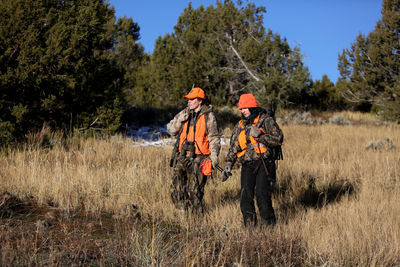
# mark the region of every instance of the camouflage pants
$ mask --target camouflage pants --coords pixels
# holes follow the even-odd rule
[[[177,161],[174,169],[174,173],[172,179],[171,190],[172,188],[171,197],[172,201],[177,209],[183,209],[186,211],[190,210],[195,213],[204,213],[204,190],[207,180],[207,176],[203,175],[200,170],[200,158],[195,158],[190,168],[186,168],[181,161]]]

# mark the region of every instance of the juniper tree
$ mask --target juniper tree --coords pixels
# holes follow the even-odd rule
[[[183,102],[182,96],[194,84],[202,86],[213,98],[215,104],[236,104],[240,94],[244,92],[251,92],[259,96],[262,105],[274,96],[284,105],[296,104],[300,90],[309,90],[311,82],[307,68],[303,66],[302,57],[298,48],[291,49],[286,40],[278,35],[264,29],[263,22],[263,16],[266,7],[257,7],[251,3],[244,5],[239,1],[235,4],[233,0],[217,1],[216,6],[201,7],[194,9],[190,3],[180,16],[173,32],[157,39],[154,50],[148,67],[152,72],[151,82],[141,84],[141,91],[146,92],[153,103],[164,105],[175,105]]]
[[[369,103],[378,109],[384,111],[384,115],[387,119],[391,119],[400,122],[400,102],[399,98],[400,94],[399,88],[400,82],[399,78],[400,64],[400,0],[384,0],[382,7],[382,19],[377,22],[375,29],[366,36],[360,34],[350,48],[343,51],[339,56],[339,65],[340,77],[338,87],[343,88],[346,98],[350,101],[361,103]]]
[[[36,1],[24,0],[2,0],[0,4],[0,70],[0,129],[7,142],[17,137],[23,137],[27,132],[39,129],[45,121],[55,129],[69,129],[75,127],[87,126],[97,118],[97,126],[116,129],[123,110],[124,98],[121,91],[124,71],[119,66],[120,62],[111,59],[113,45],[122,43],[115,32],[115,20],[114,11],[107,2],[100,0],[40,0]],[[116,25],[123,29],[123,25]]]
[[[345,108],[346,106],[344,98],[340,94],[340,93],[334,83],[330,81],[329,77],[327,75],[323,75],[322,79],[314,81],[312,87],[312,91],[313,93],[312,98],[312,102],[313,108],[320,110],[336,110]]]

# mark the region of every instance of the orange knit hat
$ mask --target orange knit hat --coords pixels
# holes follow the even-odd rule
[[[238,105],[239,110],[240,109],[247,108],[251,108],[258,107],[258,104],[255,97],[251,94],[242,94],[240,97]]]
[[[197,98],[206,99],[206,97],[205,93],[201,88],[198,87],[192,88],[190,92],[186,95],[183,97],[189,99],[193,99]]]

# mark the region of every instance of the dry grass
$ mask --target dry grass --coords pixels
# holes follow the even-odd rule
[[[1,215],[0,253],[2,265],[60,264],[141,265],[202,265],[273,266],[277,265],[372,266],[392,266],[400,263],[400,205],[398,201],[400,190],[400,126],[338,126],[334,125],[308,126],[282,126],[285,135],[284,160],[279,162],[278,177],[273,200],[279,223],[274,229],[256,229],[249,231],[243,228],[238,199],[239,187],[239,169],[235,168],[233,177],[224,184],[216,179],[207,184],[205,197],[208,213],[202,218],[189,217],[174,208],[169,198],[169,185],[172,172],[168,165],[171,147],[162,148],[133,146],[131,140],[119,136],[108,139],[71,139],[67,145],[56,145],[51,148],[10,149],[3,152],[0,158],[0,192],[8,191],[19,199],[43,208],[31,212],[15,210],[13,215]],[[369,141],[390,137],[395,147],[391,151],[364,150]],[[221,155],[222,160],[228,148],[224,146]]]
[[[355,121],[377,121],[377,117],[375,114],[371,113],[360,112],[348,111],[341,111],[343,112],[335,113],[336,114],[341,115],[350,120]]]
[[[396,223],[400,218],[400,204],[395,204],[400,192],[399,184],[400,180],[400,152],[398,147],[389,151],[375,152],[365,150],[365,145],[371,140],[383,139],[387,137],[391,138],[395,144],[400,144],[400,134],[398,126],[389,127],[341,126],[326,125],[319,127],[290,127],[285,129],[287,143],[285,144],[286,159],[281,165],[281,181],[290,180],[290,185],[294,196],[298,196],[307,190],[302,189],[311,177],[315,183],[316,192],[327,192],[326,188],[333,188],[333,184],[342,184],[346,190],[353,192],[344,196],[340,201],[335,200],[319,209],[306,209],[301,212],[297,209],[293,219],[289,220],[286,231],[301,232],[301,238],[307,248],[309,260],[313,263],[335,265],[387,266],[400,262],[400,246],[400,229]]]

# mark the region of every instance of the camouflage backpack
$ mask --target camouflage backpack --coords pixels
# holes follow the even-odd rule
[[[272,153],[272,158],[275,160],[283,160],[282,146],[280,145],[278,146],[268,148]],[[269,115],[276,123],[275,109],[276,111],[276,104],[272,103],[271,106],[271,107],[265,109],[267,115]]]

